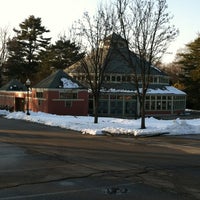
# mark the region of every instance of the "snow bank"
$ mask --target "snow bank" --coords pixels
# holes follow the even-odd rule
[[[68,115],[63,116],[50,114],[39,112],[35,113],[30,111],[31,115],[27,115],[22,112],[13,112],[11,113],[3,111],[0,111],[0,114],[6,115],[5,118],[10,119],[18,119],[30,121],[47,125],[52,126],[57,126],[63,128],[75,130],[82,132],[84,134],[99,135],[107,133],[108,134],[124,134],[137,136],[148,135],[154,135],[167,133],[170,135],[175,135],[196,134],[200,134],[200,119],[184,120],[177,119],[175,120],[158,120],[152,117],[150,118],[146,118],[146,129],[140,129],[140,119],[135,120],[133,119],[122,119],[116,118],[100,117],[98,125],[93,123],[93,117],[87,116],[66,116]]]
[[[167,127],[166,128],[170,133],[172,135],[177,135],[182,134],[180,135],[189,134],[200,134],[200,120],[184,120],[177,119],[172,122],[172,125],[170,125]],[[198,121],[198,126],[196,123],[192,123],[192,122],[196,122]]]
[[[9,111],[5,110],[0,110],[0,115],[5,115],[9,114]]]

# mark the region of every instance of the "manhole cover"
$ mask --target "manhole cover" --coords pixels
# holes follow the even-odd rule
[[[108,188],[106,188],[105,191],[106,194],[111,194],[109,195],[116,194],[124,194],[128,192],[128,189],[126,188],[112,187]]]

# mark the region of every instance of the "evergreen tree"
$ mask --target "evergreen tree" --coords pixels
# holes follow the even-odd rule
[[[14,29],[14,31],[16,35],[13,39],[8,42],[9,56],[8,61],[8,65],[9,75],[13,78],[13,74],[24,81],[27,77],[28,78],[34,79],[34,76],[38,70],[38,68],[40,61],[40,56],[46,49],[49,44],[51,38],[46,38],[42,36],[50,31],[45,28],[45,27],[41,25],[41,18],[36,18],[32,15],[27,19],[25,19],[25,21],[19,24],[20,30]]]
[[[197,36],[199,37],[192,42],[186,45],[187,49],[184,53],[182,53],[178,54],[179,58],[178,64],[179,63],[182,67],[182,72],[180,76],[180,80],[184,85],[185,89],[184,89],[188,96],[188,107],[191,108],[196,109],[200,109],[199,98],[200,100],[200,50],[199,52],[200,46],[200,36]]]
[[[71,40],[67,40],[65,36],[61,37],[55,43],[49,47],[47,52],[49,60],[48,61],[50,66],[55,68],[58,69],[64,69],[69,66],[78,61],[83,55],[83,54],[78,52],[80,52],[80,47],[78,47],[75,43],[70,41]]]
[[[41,69],[38,73],[37,75],[38,81],[44,78],[49,75],[52,71],[53,70],[60,69],[64,69],[70,66],[79,60],[83,57],[84,53],[80,53],[80,47],[78,46],[73,42],[70,42],[72,41],[66,39],[66,36],[61,36],[55,43],[55,44],[50,45],[46,50],[41,56]]]
[[[14,39],[8,41],[7,46],[7,47],[9,53],[9,57],[5,65],[7,69],[7,71],[6,75],[7,75],[11,78],[16,78],[21,80],[22,78],[22,81],[24,76],[25,78],[27,73],[26,70],[26,66],[25,68],[26,63],[24,62],[24,58],[25,54],[22,50],[22,47],[20,43],[16,37],[12,38]]]

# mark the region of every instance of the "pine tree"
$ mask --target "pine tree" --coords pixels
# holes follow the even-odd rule
[[[8,41],[7,46],[9,54],[9,57],[5,65],[8,70],[7,71],[6,75],[7,75],[11,78],[23,79],[23,77],[25,77],[27,73],[26,70],[24,59],[25,54],[24,53],[21,49],[22,49],[22,47],[20,43],[16,37],[12,38],[14,39]]]
[[[50,38],[46,38],[42,36],[50,31],[45,28],[45,27],[41,25],[41,18],[36,18],[32,15],[27,19],[25,19],[25,21],[19,24],[20,30],[14,29],[14,31],[16,35],[13,39],[8,42],[9,56],[8,63],[9,75],[12,76],[14,74],[23,80],[27,78],[31,78],[34,79],[34,76],[38,70],[38,68],[40,61],[40,56],[46,49],[50,42]],[[19,47],[15,48],[16,44]],[[14,69],[15,73],[13,71]]]
[[[52,67],[56,68],[57,69],[64,69],[76,62],[83,56],[83,53],[79,53],[80,51],[80,47],[78,47],[75,43],[70,41],[71,40],[67,40],[65,36],[61,36],[55,43],[49,47],[47,52],[48,56],[46,55],[49,59],[48,60],[48,64]]]
[[[52,70],[60,69],[64,69],[70,66],[79,60],[83,57],[84,53],[80,53],[80,47],[78,46],[73,42],[72,42],[69,40],[64,36],[60,36],[58,40],[55,43],[55,44],[50,45],[46,50],[41,56],[41,65],[40,70],[37,74],[37,81],[41,80],[47,76],[52,72]]]
[[[179,58],[179,62],[178,62],[182,67],[182,72],[180,76],[180,82],[184,84],[185,90],[188,96],[188,107],[191,108],[196,109],[200,109],[199,98],[200,100],[200,53],[199,48],[200,50],[200,36],[198,36],[198,38],[194,40],[194,41],[186,45],[186,52],[178,54]]]

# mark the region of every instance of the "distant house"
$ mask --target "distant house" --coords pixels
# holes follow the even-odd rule
[[[24,111],[25,109],[25,102],[27,90],[26,86],[17,80],[13,79],[8,83],[0,88],[0,109],[4,109],[12,111],[14,110],[17,111]]]
[[[61,70],[58,70],[34,86],[33,85],[32,92],[32,96],[31,109],[35,112],[41,111],[44,112],[53,114],[64,115],[87,115],[88,113],[88,91],[85,87]]]
[[[139,79],[141,78],[140,73],[140,69],[137,64],[139,59],[137,55],[132,52],[131,54],[131,58],[134,64],[133,66],[129,66],[126,61],[128,55],[128,51],[126,47],[125,40],[118,35],[114,34],[105,41],[107,45],[106,50],[110,49],[110,58],[104,74],[104,79],[102,87],[101,92],[99,107],[99,115],[104,116],[111,116],[132,117],[140,115],[139,104],[135,84],[133,80],[134,71],[136,71]],[[169,77],[163,72],[159,69],[154,66],[151,66],[150,73],[150,82],[146,97],[146,115],[164,115],[179,114],[185,111],[186,105],[186,93],[183,92],[169,85]],[[83,84],[86,84],[86,75],[82,69],[80,61],[66,69],[67,73],[78,80]],[[93,100],[91,94],[89,97],[89,113],[93,115]]]
[[[27,87],[23,84],[16,80],[11,81],[7,84],[0,88],[0,109],[6,109],[12,111],[27,111],[27,102],[29,102],[29,110],[36,112],[40,111],[53,114],[64,115],[88,115],[88,91],[85,87],[61,70],[59,70],[49,76],[30,89],[29,94],[29,100],[27,93]]]

